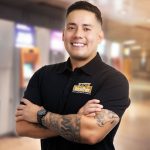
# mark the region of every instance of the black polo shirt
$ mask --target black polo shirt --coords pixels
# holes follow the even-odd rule
[[[81,107],[89,100],[94,98],[99,99],[104,108],[112,111],[116,113],[121,118],[125,110],[130,104],[129,97],[129,89],[128,82],[124,75],[110,66],[104,63],[100,57],[97,53],[96,57],[83,67],[78,68],[73,71],[71,69],[70,59],[66,62],[61,63],[52,65],[45,66],[40,69],[34,74],[29,83],[25,92],[24,97],[29,100],[38,105],[41,105],[51,112],[61,114],[76,114]],[[119,123],[104,139],[104,140],[94,145],[80,144],[68,141],[61,137],[60,136],[52,138],[44,139],[41,140],[41,144],[42,150],[75,150],[79,149],[92,150],[114,150],[113,139],[119,125]]]

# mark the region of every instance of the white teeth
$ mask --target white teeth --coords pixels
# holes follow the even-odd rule
[[[83,47],[85,45],[81,43],[72,43],[73,46],[79,47]]]

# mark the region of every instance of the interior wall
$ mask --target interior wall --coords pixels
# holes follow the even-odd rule
[[[10,129],[11,131],[11,127],[12,125],[10,120],[8,120],[12,118],[9,117],[12,112],[11,107],[11,102],[12,98],[10,90],[13,90],[11,89],[10,89],[13,78],[12,77],[12,69],[13,63],[12,65],[13,57],[13,29],[14,25],[13,22],[8,21],[0,20],[0,134],[2,134],[6,132],[7,131],[8,133]],[[8,123],[9,121],[9,125]]]

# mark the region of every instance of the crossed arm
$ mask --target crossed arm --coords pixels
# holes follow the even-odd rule
[[[19,105],[16,114],[16,128],[17,132],[19,135],[32,137],[43,138],[56,136],[58,135],[63,137],[68,140],[75,142],[82,143],[90,144],[94,144],[102,140],[115,126],[119,121],[119,117],[115,113],[111,111],[106,109],[101,109],[97,107],[100,106],[96,103],[97,104],[89,103],[91,104],[86,104],[80,109],[78,114],[61,115],[50,112],[49,111],[45,117],[44,117],[43,121],[44,125],[49,129],[46,129],[38,127],[36,114],[39,109],[41,109],[40,107],[34,104],[27,100],[23,100],[25,104],[26,105]],[[34,131],[34,135],[30,133]],[[25,130],[23,133],[23,126]]]
[[[35,138],[45,138],[57,136],[59,135],[58,133],[52,130],[43,128],[37,124],[35,120],[37,119],[35,113],[42,108],[38,106],[25,99],[21,100],[23,101],[21,102],[25,104],[26,105],[21,105],[21,104],[17,107],[16,116],[16,131],[19,136],[25,136]],[[78,112],[78,114],[83,115],[87,115],[85,116],[91,117],[95,116],[95,112],[101,111],[101,109],[103,106],[99,104],[99,100],[93,99],[94,100],[89,100]],[[33,120],[34,118],[34,122]]]

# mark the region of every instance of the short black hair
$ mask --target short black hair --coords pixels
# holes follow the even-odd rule
[[[78,1],[69,6],[66,13],[66,18],[69,14],[70,13],[75,10],[86,10],[94,13],[97,19],[100,23],[102,26],[102,21],[103,23],[101,13],[102,12],[98,9],[99,8],[94,5],[86,1]]]

